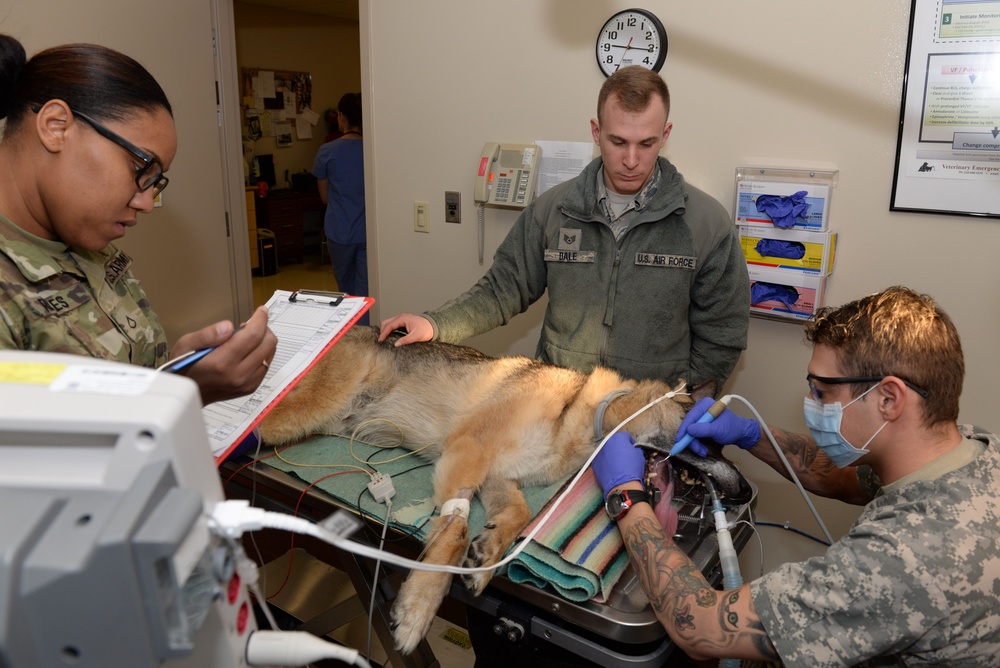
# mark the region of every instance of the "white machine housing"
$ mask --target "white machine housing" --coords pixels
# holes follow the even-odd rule
[[[65,354],[0,351],[0,667],[85,667],[198,666],[227,668],[247,665],[244,656],[248,637],[256,627],[245,587],[235,569],[233,547],[209,532],[206,517],[224,495],[204,427],[197,386],[190,379],[132,366]]]

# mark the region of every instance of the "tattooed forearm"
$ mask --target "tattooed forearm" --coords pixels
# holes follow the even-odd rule
[[[694,656],[715,657],[749,657],[777,659],[777,655],[754,610],[748,586],[723,592],[714,590],[691,560],[667,537],[654,517],[643,515],[621,529],[625,544],[642,585],[657,616],[677,642]]]
[[[668,601],[692,594],[701,605],[715,605],[717,592],[711,589],[704,577],[693,565],[684,553],[664,536],[662,529],[655,519],[641,518],[626,533],[623,537],[638,575],[654,609],[659,614],[668,614]],[[671,586],[668,592],[668,582]],[[675,615],[681,611],[675,610]]]
[[[803,435],[785,432],[780,442],[789,460],[798,471],[805,472],[813,470],[817,463],[818,447],[810,438]],[[828,459],[824,458],[823,461],[830,463]]]

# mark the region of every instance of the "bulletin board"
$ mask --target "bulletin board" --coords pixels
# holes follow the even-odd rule
[[[254,140],[267,136],[274,137],[277,147],[290,146],[295,139],[312,139],[311,129],[320,117],[311,110],[312,78],[308,72],[283,71],[259,68],[241,68],[242,100],[244,135]]]
[[[902,98],[896,160],[890,210],[1000,217],[1000,125],[1000,0],[912,0],[909,37]]]

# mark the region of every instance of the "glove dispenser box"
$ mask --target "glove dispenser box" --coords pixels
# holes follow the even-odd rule
[[[825,277],[832,272],[835,258],[837,234],[830,231],[817,232],[794,230],[783,230],[771,227],[744,225],[738,226],[741,246],[748,265],[779,269],[786,269],[815,273]]]
[[[750,280],[751,298],[750,310],[752,314],[778,319],[802,321],[811,319],[823,304],[827,277],[819,274],[762,267],[748,264],[748,272]]]

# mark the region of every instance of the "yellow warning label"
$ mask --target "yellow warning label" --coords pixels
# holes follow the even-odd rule
[[[472,648],[471,639],[467,633],[457,628],[451,627],[441,634],[441,638],[464,649],[468,650]]]
[[[6,362],[0,362],[0,383],[19,384],[48,385],[66,369],[66,364],[46,363]]]

